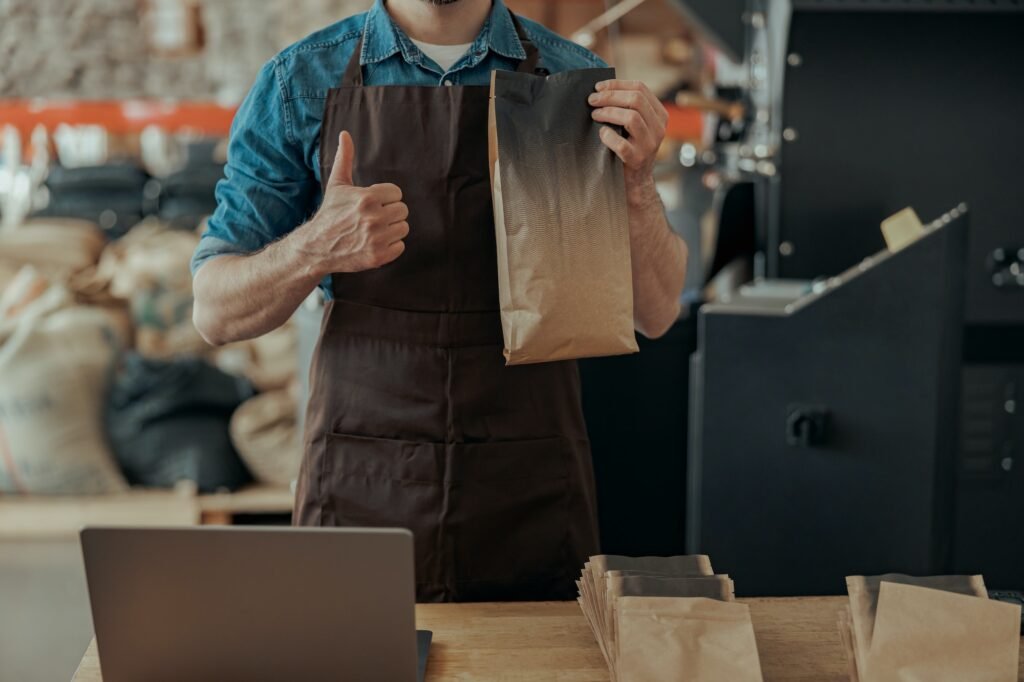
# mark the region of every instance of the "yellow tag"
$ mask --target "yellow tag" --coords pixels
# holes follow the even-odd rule
[[[925,232],[924,226],[914,210],[908,207],[898,212],[882,222],[881,227],[888,249],[892,252],[896,252],[908,246],[922,236]]]

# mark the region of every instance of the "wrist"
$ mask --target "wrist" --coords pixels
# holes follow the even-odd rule
[[[634,178],[627,177],[626,188],[626,196],[628,205],[630,209],[645,209],[656,205],[660,205],[661,201],[652,173],[644,173],[638,177]]]
[[[297,276],[300,280],[317,283],[330,273],[324,267],[315,248],[311,248],[308,237],[316,232],[316,228],[311,226],[315,218],[292,232],[283,239],[275,243],[274,248],[278,250],[279,259],[286,272]]]

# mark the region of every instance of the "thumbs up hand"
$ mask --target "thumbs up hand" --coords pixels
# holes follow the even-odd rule
[[[404,240],[409,233],[408,208],[402,201],[402,190],[390,182],[360,188],[353,183],[353,168],[355,160],[354,142],[348,132],[341,132],[339,146],[320,209],[311,221],[297,231],[301,236],[301,251],[320,276],[343,272],[359,272],[381,267],[397,259],[405,250]]]

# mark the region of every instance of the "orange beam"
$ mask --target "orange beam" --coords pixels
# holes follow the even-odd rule
[[[19,129],[25,139],[36,126],[41,124],[51,131],[61,124],[103,126],[113,134],[135,134],[149,125],[157,125],[171,131],[196,133],[211,136],[227,136],[237,109],[212,103],[194,102],[173,103],[149,100],[105,101],[68,101],[0,100],[0,126],[12,125]],[[704,123],[702,110],[689,107],[681,107],[665,102],[669,117],[666,136],[676,140],[697,142],[701,140]]]
[[[236,109],[205,102],[166,102],[150,100],[98,101],[0,100],[0,126],[12,125],[19,129],[24,138],[40,123],[52,132],[59,124],[80,125],[98,125],[106,128],[113,134],[131,134],[140,132],[149,125],[156,125],[175,132],[191,132],[211,136],[226,136],[229,131]]]
[[[663,102],[665,107],[669,114],[666,133],[667,137],[678,141],[699,143],[702,138],[704,126],[704,114],[702,110],[690,107],[679,107],[673,103]]]

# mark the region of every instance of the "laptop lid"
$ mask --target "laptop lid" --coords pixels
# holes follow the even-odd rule
[[[311,528],[229,528],[167,529],[87,528],[80,535],[104,682],[158,682],[162,680],[276,682],[283,680],[341,680],[411,682],[417,678],[413,537],[407,530]]]

